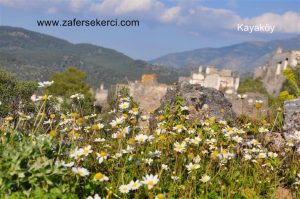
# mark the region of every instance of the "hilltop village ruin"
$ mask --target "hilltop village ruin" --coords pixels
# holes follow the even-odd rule
[[[218,69],[213,66],[199,66],[198,71],[193,71],[189,77],[179,77],[178,83],[198,84],[204,87],[211,88],[222,91],[227,99],[232,103],[233,109],[238,115],[242,111],[248,109],[249,114],[256,114],[251,112],[253,105],[257,99],[264,103],[264,107],[267,107],[267,99],[262,94],[252,93],[247,93],[247,98],[246,103],[241,103],[241,96],[237,94],[240,82],[239,74],[228,69]],[[255,69],[253,78],[262,80],[265,87],[269,94],[274,95],[278,95],[285,79],[283,75],[283,72],[288,66],[295,67],[300,64],[300,51],[293,50],[291,51],[285,52],[279,47],[266,64]],[[172,89],[172,85],[162,84],[157,81],[157,75],[153,74],[143,74],[140,80],[133,82],[129,82],[126,84],[117,84],[114,89],[117,91],[124,87],[128,89],[131,95],[140,105],[141,109],[147,113],[152,112],[160,106],[160,101],[165,95],[168,89]],[[107,103],[107,98],[109,94],[109,90],[104,88],[103,83],[96,91],[95,95],[98,104],[102,106]]]
[[[254,72],[254,79],[261,79],[265,87],[269,94],[274,95],[274,96],[279,94],[282,85],[285,79],[283,75],[283,71],[289,66],[293,68],[300,64],[300,51],[293,50],[286,52],[284,52],[282,48],[278,48],[277,50],[269,60],[266,64],[266,65],[256,68]]]

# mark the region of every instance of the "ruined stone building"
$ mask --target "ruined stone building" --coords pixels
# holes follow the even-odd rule
[[[280,48],[277,49],[277,50],[272,56],[265,66],[259,67],[255,69],[254,74],[254,79],[261,79],[265,87],[269,94],[274,95],[278,95],[282,87],[282,85],[285,79],[283,75],[283,70],[285,70],[288,66],[293,68],[300,64],[300,51],[293,50],[285,52]]]
[[[117,90],[119,90],[124,87],[129,89],[130,94],[133,98],[133,99],[139,103],[141,109],[145,112],[152,112],[160,106],[160,102],[162,98],[166,93],[168,88],[170,88],[170,86],[163,84],[157,82],[157,75],[155,74],[146,74],[142,75],[141,80],[133,82],[128,82],[128,84],[117,84]]]
[[[198,72],[194,73],[192,73],[190,77],[186,78],[181,77],[178,81],[187,81],[191,84],[199,84],[204,87],[214,88],[218,90],[224,91],[227,94],[231,94],[236,93],[237,90],[239,86],[239,80],[240,80],[238,75],[227,69],[223,69],[219,70],[212,66],[210,66],[206,67],[205,71],[204,71],[202,66],[200,66]]]
[[[108,93],[108,89],[105,89],[103,84],[102,83],[98,89],[96,89],[95,96],[96,100],[96,104],[99,105],[103,106],[107,104]]]

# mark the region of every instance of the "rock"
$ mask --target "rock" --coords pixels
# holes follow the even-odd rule
[[[275,195],[275,197],[273,198],[278,199],[293,199],[293,195],[292,195],[291,191],[285,188],[280,187],[276,190]]]
[[[275,152],[283,156],[284,156],[284,150],[286,142],[282,135],[280,133],[274,132],[270,132],[272,133],[267,133],[262,136],[262,141],[261,139],[262,144],[266,146],[269,151]]]
[[[283,128],[284,132],[284,136],[287,140],[291,139],[296,132],[300,131],[300,98],[296,98],[298,99],[286,101],[284,104],[284,126]]]
[[[236,114],[232,111],[232,104],[227,100],[222,92],[212,88],[206,88],[196,84],[192,85],[185,82],[183,82],[180,84],[175,86],[167,91],[166,95],[161,99],[161,105],[156,112],[163,109],[164,106],[169,102],[171,106],[175,106],[176,100],[176,96],[182,96],[184,102],[184,106],[193,107],[190,111],[190,118],[193,119],[199,120],[213,117],[217,119],[223,119],[228,121],[232,121],[236,118]]]

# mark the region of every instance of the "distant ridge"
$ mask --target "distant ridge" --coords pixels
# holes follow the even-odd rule
[[[267,42],[246,42],[228,46],[219,48],[202,48],[194,50],[176,53],[169,54],[150,61],[148,63],[155,64],[176,67],[185,67],[199,65],[214,65],[220,68],[229,68],[242,73],[249,72],[253,71],[253,68],[264,64],[269,56],[279,47],[281,47],[285,50],[291,50],[296,49],[300,50],[300,35],[289,39],[281,40],[275,40]]]
[[[92,86],[97,87],[102,83],[108,86],[116,83],[139,79],[143,73],[155,73],[159,74],[160,80],[168,83],[176,80],[177,76],[172,70],[161,67],[155,67],[150,65],[144,61],[139,60],[135,60],[115,50],[94,45],[88,44],[73,44],[65,40],[44,34],[39,33],[20,28],[4,26],[0,26],[0,67],[5,69],[17,75],[20,79],[29,80],[45,80],[54,72],[63,70],[69,66],[75,66],[87,73],[88,81]]]

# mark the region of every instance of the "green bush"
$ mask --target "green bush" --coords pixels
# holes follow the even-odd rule
[[[33,109],[34,107],[32,102],[30,98],[37,88],[37,83],[33,82],[29,82],[19,81],[12,75],[2,70],[0,70],[0,100],[1,104],[0,109],[0,116],[2,117],[8,115],[17,115],[19,111],[27,112]]]
[[[256,79],[255,80],[250,77],[248,77],[241,81],[241,82],[238,89],[238,93],[255,92],[263,94],[268,95],[268,94],[263,84],[260,80]]]

